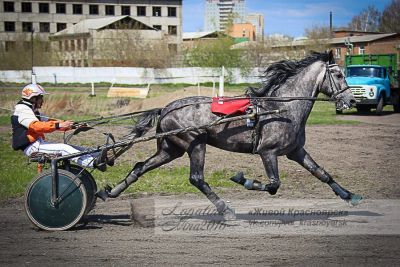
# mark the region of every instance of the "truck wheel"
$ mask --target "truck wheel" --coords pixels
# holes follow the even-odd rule
[[[382,115],[383,108],[384,104],[384,96],[381,96],[377,105],[376,110],[376,114],[378,115]]]

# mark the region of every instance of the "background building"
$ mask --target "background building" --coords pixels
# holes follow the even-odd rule
[[[50,36],[52,43],[52,51],[57,54],[58,65],[63,66],[83,67],[102,66],[114,66],[137,65],[145,59],[147,54],[158,50],[160,54],[162,50],[167,51],[166,45],[163,41],[163,36],[162,32],[129,16],[115,16],[109,17],[83,20],[76,24]]]
[[[221,31],[225,30],[228,23],[232,20],[232,23],[241,23],[245,22],[245,0],[206,0],[205,5],[205,31]]]
[[[51,0],[32,0],[28,1],[22,0],[17,0],[13,1],[0,1],[0,52],[10,52],[20,43],[24,42],[25,46],[28,48],[32,30],[34,30],[34,37],[47,42],[50,35],[72,26],[82,20],[127,15],[147,25],[163,32],[166,36],[165,41],[169,44],[172,50],[178,50],[182,39],[182,0],[79,0],[73,1]]]
[[[237,40],[236,42],[247,41],[255,41],[256,39],[256,27],[251,23],[237,23],[239,24],[234,24],[230,27],[229,32],[228,34]]]
[[[246,22],[253,24],[255,27],[255,35],[256,41],[263,41],[264,39],[264,16],[261,14],[256,13],[246,14]]]

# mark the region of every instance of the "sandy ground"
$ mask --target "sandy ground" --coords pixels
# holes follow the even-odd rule
[[[63,232],[48,232],[36,230],[24,214],[23,199],[11,199],[0,206],[0,266],[20,266],[27,265],[40,266],[69,265],[78,266],[85,265],[115,266],[138,265],[233,265],[282,266],[334,265],[391,266],[399,265],[400,259],[399,203],[400,195],[399,177],[400,133],[400,114],[388,114],[383,116],[357,116],[357,120],[364,121],[359,125],[311,126],[307,128],[307,149],[318,163],[334,176],[336,180],[349,190],[363,195],[367,200],[359,206],[354,208],[337,199],[329,188],[297,165],[284,158],[279,161],[282,185],[277,195],[272,197],[264,193],[235,189],[219,190],[220,194],[237,211],[238,219],[226,230],[175,232],[166,233],[161,226],[164,218],[160,210],[170,210],[181,202],[187,205],[187,209],[180,208],[180,218],[189,210],[204,210],[208,205],[200,195],[134,197],[126,195],[118,199],[98,203],[95,209],[85,219],[88,224]],[[247,176],[265,180],[260,158],[256,156],[235,154],[211,148],[207,152],[207,170],[226,169],[230,171],[243,170]],[[262,223],[249,230],[245,228],[252,219],[247,217],[256,206],[272,213],[277,210],[283,217],[267,214],[255,218]],[[137,150],[147,152],[127,154],[131,161],[154,153],[154,142],[140,144]],[[145,226],[131,220],[133,202],[136,213],[156,218],[154,225]],[[310,217],[292,219],[293,225],[284,225],[290,218],[290,209],[315,211]],[[194,215],[188,218],[196,224],[215,220],[221,223],[215,216]],[[318,211],[345,212],[337,216],[319,216]],[[169,164],[175,165],[187,165],[187,157]],[[301,221],[310,221],[310,226],[301,225]],[[339,225],[331,226],[335,220]],[[351,119],[350,115],[341,118]]]

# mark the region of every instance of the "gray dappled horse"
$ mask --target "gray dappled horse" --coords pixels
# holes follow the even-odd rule
[[[205,129],[168,136],[158,140],[158,150],[153,156],[143,162],[137,163],[127,177],[112,189],[107,187],[96,194],[103,199],[110,197],[116,197],[145,173],[182,156],[186,151],[190,159],[190,183],[196,187],[215,205],[218,212],[228,219],[236,218],[234,212],[210,187],[204,179],[205,152],[207,144],[228,151],[244,153],[252,153],[254,149],[260,155],[270,182],[266,184],[244,178],[241,172],[231,179],[249,189],[268,191],[271,195],[275,195],[280,185],[277,157],[285,155],[291,160],[296,161],[321,181],[328,184],[336,194],[346,201],[358,202],[361,197],[348,191],[335,182],[331,176],[314,161],[304,148],[305,140],[305,125],[314,103],[311,97],[315,97],[321,92],[335,100],[338,108],[350,108],[355,104],[355,100],[345,80],[343,73],[337,65],[331,64],[333,60],[332,52],[327,53],[314,53],[300,61],[281,61],[271,65],[265,70],[265,80],[261,89],[250,88],[247,92],[250,96],[257,100],[260,108],[266,110],[287,110],[283,113],[259,116],[258,120],[259,138],[254,148],[253,132],[254,128],[247,127],[245,119],[213,126]],[[147,115],[147,122],[159,116],[157,132],[165,132],[192,126],[202,126],[214,121],[219,117],[211,112],[211,99],[207,97],[187,97],[170,103],[164,108]],[[290,101],[263,101],[262,97],[302,97],[305,99]]]

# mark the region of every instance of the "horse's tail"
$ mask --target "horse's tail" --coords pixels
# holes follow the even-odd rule
[[[135,125],[134,125],[132,133],[134,133],[136,137],[140,137],[147,133],[154,125],[158,118],[161,113],[162,108],[157,108],[146,111],[144,111],[139,117]]]

